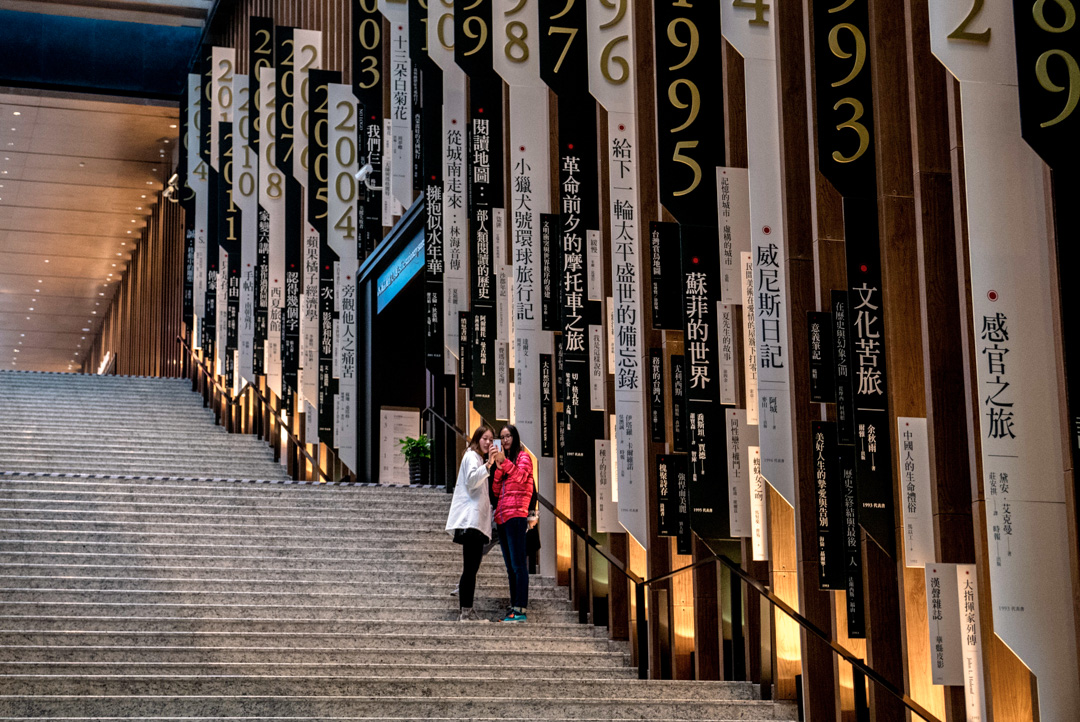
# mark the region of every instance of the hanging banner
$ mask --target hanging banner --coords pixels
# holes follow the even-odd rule
[[[659,454],[657,458],[657,501],[655,507],[657,511],[657,535],[668,537],[677,536],[679,528],[679,491],[676,478],[672,475],[672,463],[673,455]]]
[[[751,230],[750,193],[748,173],[746,168],[718,167],[716,171],[718,200],[717,206],[721,248],[721,303],[738,305],[743,303],[743,267],[741,263],[741,253],[751,253]]]
[[[690,3],[685,0],[662,0],[654,5],[657,153],[660,202],[680,224],[713,226],[716,221],[714,210],[717,200],[715,167],[724,165],[724,119],[722,108],[721,43],[717,41],[721,28],[720,7],[711,3]],[[620,69],[628,69],[630,64],[621,56],[632,57],[629,46],[616,40],[603,52],[610,65],[605,65],[606,72],[616,77]],[[698,109],[688,115],[687,107]],[[719,287],[714,295],[720,300]]]
[[[203,283],[203,310],[199,334],[203,350],[203,358],[210,363],[215,374],[217,370],[216,334],[218,315],[218,297],[217,286],[219,247],[217,235],[217,158],[212,152],[212,138],[217,134],[212,130],[216,124],[213,113],[213,83],[214,67],[212,46],[204,45],[201,49],[200,106],[199,110],[200,124],[199,155],[202,162],[198,169],[206,180],[206,232],[205,259]]]
[[[356,271],[359,267],[358,224],[358,183],[354,177],[360,168],[357,135],[360,107],[350,85],[330,84],[328,90],[328,145],[329,149],[328,174],[329,181],[327,243],[339,260],[334,282],[334,347],[332,373],[337,380],[337,394],[333,400],[335,434],[333,444],[341,461],[351,470],[357,469],[356,435],[357,411],[357,339],[359,331],[356,302]],[[456,331],[456,324],[450,327]]]
[[[461,361],[461,366],[459,376],[459,388],[470,388],[472,381],[473,356],[471,351],[472,341],[472,314],[466,310],[459,313],[458,330],[459,357]]]
[[[187,123],[188,135],[186,147],[187,181],[192,197],[188,203],[193,212],[190,226],[193,234],[191,271],[192,275],[192,311],[194,319],[195,338],[200,338],[201,322],[205,312],[207,269],[207,233],[208,201],[207,166],[200,152],[203,137],[202,108],[204,101],[202,78],[201,74],[191,73],[188,77],[188,94]]]
[[[179,196],[177,200],[184,211],[184,267],[182,309],[181,318],[186,330],[194,330],[194,297],[195,243],[196,227],[194,193],[191,183],[190,172],[190,158],[195,140],[192,135],[191,116],[198,111],[194,104],[198,102],[198,79],[196,75],[188,74],[181,101],[180,124],[181,150],[178,154],[177,173],[179,177]],[[192,93],[193,89],[195,94],[193,99]]]
[[[691,522],[693,531],[704,538],[723,538],[729,531],[727,489],[724,479],[726,444],[723,411],[720,405],[718,296],[720,291],[719,276],[719,245],[715,228],[680,226],[682,261],[686,383],[686,403],[688,422]]]
[[[315,306],[317,313],[315,324],[316,356],[315,360],[316,380],[317,437],[309,437],[309,441],[316,438],[328,447],[334,447],[336,413],[334,401],[338,392],[338,383],[334,374],[336,338],[335,333],[335,316],[337,309],[336,271],[342,258],[330,243],[329,231],[330,199],[330,140],[331,128],[329,110],[331,84],[340,83],[341,75],[338,71],[311,70],[309,74],[311,109],[309,113],[309,166],[307,206],[309,223],[318,241],[318,247],[314,257],[305,258],[306,266],[316,265]]]
[[[604,152],[608,168],[608,208],[605,214],[610,226],[613,321],[611,328],[614,358],[616,433],[614,440],[618,454],[619,521],[642,546],[648,549],[646,411],[646,385],[642,280],[647,260],[642,244],[642,230],[639,224],[638,140],[635,95],[636,78],[632,65],[623,58],[632,56],[635,45],[633,12],[627,12],[628,0],[621,8],[595,3],[587,3],[589,90],[607,113],[607,147]],[[590,298],[601,298],[603,281],[600,233],[590,239]],[[613,66],[621,67],[621,72],[612,73]],[[593,395],[603,394],[603,385]]]
[[[1067,58],[1074,58],[1076,31],[1058,3],[988,4],[977,13],[936,0],[929,3],[931,50],[960,82],[965,187],[968,222],[971,305],[977,391],[975,432],[980,435],[990,599],[983,602],[993,611],[993,630],[1037,676],[1040,713],[1044,719],[1070,719],[1080,705],[1080,688],[1076,683],[1077,655],[1070,554],[1064,543],[1069,527],[1066,498],[1057,364],[1059,324],[1047,289],[1052,288],[1044,165],[1030,143],[1047,152],[1038,137],[1051,141],[1057,132],[1068,138],[1071,114],[1063,116],[1068,93],[1050,91],[1068,85]],[[1050,144],[1069,166],[1074,155]],[[1075,237],[1058,237],[1059,246],[1075,247]],[[1071,196],[1058,196],[1056,207],[1073,203]],[[1030,77],[1041,56],[1043,76]],[[1062,267],[1062,284],[1068,283],[1068,267]],[[1064,323],[1073,303],[1061,308]],[[1041,94],[1046,104],[1035,102],[1031,93]],[[979,33],[977,40],[962,38]]]
[[[365,260],[383,238],[382,210],[383,206],[383,81],[386,71],[383,61],[382,13],[378,9],[377,3],[370,0],[352,0],[352,77],[353,91],[359,102],[360,109],[357,128],[357,144],[362,168],[371,167],[358,187],[360,209],[358,215],[357,242],[360,261]],[[456,330],[456,316],[452,325]]]
[[[865,607],[862,574],[862,562],[860,528],[862,509],[859,498],[859,489],[856,479],[856,455],[854,446],[838,445],[839,471],[843,489],[845,572],[845,606],[848,636],[854,639],[865,639]]]
[[[554,370],[553,358],[551,354],[539,354],[540,419],[541,445],[542,456],[546,458],[554,457],[555,423],[555,416],[554,405],[555,401],[553,384]]]
[[[649,223],[650,233],[650,256],[652,287],[652,328],[657,329],[681,330],[683,311],[679,304],[681,293],[679,271],[679,224],[653,221]]]
[[[596,439],[595,444],[595,474],[596,482],[595,521],[596,530],[601,533],[622,532],[623,528],[619,523],[617,504],[614,499],[614,483],[612,473],[611,441],[606,439]]]
[[[671,379],[672,415],[672,426],[673,450],[677,452],[686,452],[688,448],[687,433],[686,393],[685,372],[685,357],[681,355],[672,355],[670,359]]]
[[[663,369],[663,348],[651,348],[649,358],[650,413],[651,442],[656,443],[665,443],[665,419]]]
[[[923,567],[934,560],[934,534],[929,447],[926,418],[897,417],[899,448],[899,472],[902,494],[903,537],[905,544],[905,567]]]
[[[734,406],[737,402],[735,366],[735,347],[734,336],[733,307],[729,304],[719,302],[717,309],[719,324],[719,368],[720,402],[725,405]]]
[[[816,494],[818,554],[819,572],[818,585],[820,589],[843,590],[846,584],[845,568],[846,558],[846,543],[844,537],[843,481],[840,472],[834,422],[811,421],[812,460]]]
[[[752,257],[751,253],[741,253],[739,259],[743,269],[743,350],[744,370],[743,377],[747,411],[747,423],[755,426],[759,424],[757,340],[754,281]]]
[[[834,340],[833,317],[831,312],[812,312],[807,313],[809,359],[810,401],[821,403],[830,403],[835,400],[834,379],[833,344]]]
[[[258,150],[250,145],[251,116],[257,117],[257,105],[247,82],[237,82],[235,86],[237,106],[233,118],[233,168],[232,172],[233,200],[238,209],[240,243],[238,323],[238,346],[237,385],[256,381],[255,366],[256,285],[258,266]]]
[[[295,396],[299,389],[301,302],[304,229],[302,210],[302,188],[294,173],[296,126],[301,115],[296,112],[295,97],[297,93],[296,54],[293,28],[277,26],[275,30],[275,55],[277,62],[274,115],[276,124],[274,165],[280,172],[282,181],[276,190],[283,191],[284,289],[281,326],[281,361],[282,371],[281,406],[290,420],[297,407]]]
[[[264,368],[269,388],[280,398],[283,393],[282,337],[285,302],[285,218],[284,176],[276,165],[277,150],[276,70],[271,67],[260,70],[259,110],[261,133],[259,171],[259,195],[260,217],[259,221],[260,245],[266,242],[267,335],[265,343]]]
[[[768,496],[768,481],[761,475],[760,448],[756,445],[748,445],[748,452],[751,468],[750,474],[751,480],[751,545],[752,557],[754,561],[768,561],[769,557],[767,500]]]
[[[965,683],[963,656],[963,646],[961,626],[962,610],[958,587],[957,565],[931,561],[925,565],[925,582],[932,681],[935,685],[961,686]]]
[[[752,510],[753,489],[757,478],[752,475],[753,465],[750,453],[750,447],[757,447],[757,427],[747,423],[746,419],[747,413],[745,409],[728,408],[724,410],[727,429],[727,442],[728,500],[731,538],[751,537],[753,533]]]
[[[870,35],[868,1],[859,0],[832,12],[824,4],[814,7],[814,53],[820,60],[816,70],[818,168],[843,197],[843,208],[849,308],[849,325],[858,463],[859,496],[863,511],[859,522],[890,556],[895,555],[895,527],[891,465],[891,423],[887,407],[888,398],[878,214],[872,75],[869,64],[852,62],[833,51],[842,36],[854,45],[865,45]]]
[[[555,331],[558,327],[559,312],[558,307],[558,293],[556,287],[556,280],[558,273],[556,268],[558,215],[554,214],[541,214],[541,231],[540,240],[542,280],[541,278],[542,330],[547,331]]]
[[[838,443],[852,446],[855,442],[854,405],[854,391],[852,384],[851,354],[848,330],[850,326],[848,296],[846,291],[832,290],[831,295],[831,306],[833,319],[834,381],[834,398],[836,406],[837,431]]]
[[[976,564],[956,564],[956,575],[961,617],[965,706],[968,720],[972,722],[981,722],[985,717],[985,684],[983,672],[983,658],[978,593],[978,586],[976,582]],[[1040,711],[1043,696],[1040,692]]]
[[[270,238],[268,213],[262,202],[263,188],[261,135],[269,135],[263,115],[264,104],[260,74],[264,69],[271,73],[274,65],[273,21],[270,17],[250,17],[249,28],[249,104],[248,115],[249,129],[247,139],[252,161],[254,173],[255,189],[249,211],[249,225],[255,234],[255,251],[254,270],[252,274],[254,317],[252,336],[252,375],[256,377],[268,374],[266,348],[269,335],[269,254]]]
[[[407,0],[381,0],[379,5],[389,24],[390,34],[388,39],[390,46],[388,77],[390,105],[387,109],[390,126],[390,144],[391,152],[389,160],[390,176],[389,194],[404,209],[410,208],[414,197],[413,188],[412,107],[412,72],[410,52],[409,14]]]

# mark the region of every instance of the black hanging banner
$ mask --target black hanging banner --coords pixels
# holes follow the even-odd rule
[[[308,121],[309,157],[307,210],[309,222],[319,237],[318,271],[319,287],[317,344],[318,348],[318,420],[319,440],[330,448],[334,448],[335,400],[339,384],[333,373],[334,358],[335,264],[341,260],[329,243],[328,229],[329,159],[329,83],[340,83],[341,72],[311,69],[309,73],[308,83],[311,100]]]
[[[249,122],[249,145],[255,158],[259,158],[261,128],[259,115],[260,95],[259,71],[265,67],[271,69],[274,65],[273,21],[270,17],[250,17],[249,42],[249,95],[250,101]],[[265,374],[265,343],[269,335],[269,314],[269,213],[259,205],[257,223],[257,237],[256,270],[254,277],[255,316],[254,321],[254,359],[253,370],[256,376]]]
[[[843,481],[840,474],[839,452],[837,448],[834,422],[812,421],[811,426],[812,460],[815,480],[817,520],[819,573],[819,589],[843,590],[846,585],[846,554],[843,499],[844,495]]]
[[[205,299],[201,338],[204,357],[210,360],[212,368],[216,360],[217,323],[217,285],[219,273],[218,264],[219,258],[216,220],[217,202],[217,174],[212,161],[211,142],[213,122],[211,110],[213,61],[211,45],[204,45],[202,49],[202,99],[200,105],[200,116],[201,128],[199,149],[207,182],[207,211],[208,215],[206,233],[206,278]]]
[[[681,355],[672,355],[670,359],[671,369],[672,424],[673,440],[673,451],[684,453],[688,450],[687,429],[685,367],[685,357]]]
[[[294,397],[298,389],[300,357],[300,335],[302,252],[304,226],[302,214],[303,187],[293,175],[294,143],[296,123],[294,99],[296,90],[295,56],[293,38],[293,28],[277,26],[275,33],[275,54],[278,61],[275,104],[276,110],[277,131],[275,143],[276,165],[284,177],[285,201],[285,294],[281,334],[282,392],[282,408],[291,415],[294,407]]]
[[[860,523],[861,516],[858,486],[856,479],[856,463],[854,446],[838,446],[839,470],[843,493],[844,547],[844,564],[845,576],[844,583],[848,636],[852,638],[865,638],[865,607],[862,577],[862,565]]]
[[[651,439],[653,443],[663,443],[665,439],[665,423],[663,368],[663,348],[651,348],[649,358],[650,402],[650,417]]]
[[[656,458],[657,470],[657,524],[656,528],[658,536],[667,537],[677,536],[679,523],[679,495],[678,480],[675,475],[675,468],[679,463],[680,458],[685,466],[685,455],[658,454]]]
[[[689,480],[691,523],[694,532],[705,538],[724,538],[729,532],[729,509],[727,501],[726,426],[720,402],[719,345],[720,340],[718,310],[720,288],[719,236],[716,228],[681,225],[680,229],[683,324],[685,339],[684,358],[689,451]]]
[[[195,237],[195,210],[194,195],[188,180],[189,171],[187,154],[190,143],[198,142],[191,132],[188,110],[192,101],[186,81],[180,105],[180,129],[181,147],[178,156],[177,172],[180,204],[184,212],[184,272],[182,306],[182,319],[189,332],[194,312]]]
[[[352,0],[352,79],[353,91],[359,101],[361,122],[357,124],[357,146],[360,150],[360,167],[370,164],[372,169],[366,179],[358,184],[360,193],[357,236],[357,257],[363,262],[383,238],[382,214],[383,194],[382,162],[383,148],[383,80],[385,73],[383,58],[383,17],[376,2],[369,0]]]
[[[664,222],[650,222],[650,252],[652,287],[652,327],[656,329],[683,330],[683,310],[680,305],[681,293],[679,224]]]
[[[557,250],[555,246],[557,242],[558,226],[558,214],[540,214],[541,230],[541,265],[542,281],[541,285],[542,309],[542,330],[547,331],[561,330],[559,323],[558,296],[556,285],[558,273],[556,267]]]
[[[655,56],[659,191],[661,203],[681,224],[717,225],[716,167],[724,165],[724,121],[721,104],[722,92],[720,25],[720,8],[718,3],[691,3],[684,0],[661,0],[654,4]]]
[[[670,465],[675,483],[677,500],[676,513],[676,550],[678,554],[688,555],[692,553],[692,513],[691,502],[689,461],[687,456],[682,454],[670,455]]]
[[[1072,4],[1065,2],[1049,3],[1013,0],[1022,137],[1051,169],[1054,202],[1053,207],[1060,300],[1059,307],[1070,436],[1074,461],[1080,454],[1080,318],[1075,301],[1066,290],[1070,271],[1080,265],[1080,208],[1075,200],[1080,196],[1080,168],[1076,140],[1080,127],[1080,114],[1076,111],[1080,80],[1080,33]]]
[[[553,358],[551,354],[539,354],[540,382],[540,398],[541,402],[540,415],[541,444],[542,456],[547,458],[554,457],[555,426],[554,397],[554,390],[553,386],[554,370]]]
[[[853,445],[855,441],[854,420],[854,392],[852,385],[849,334],[849,307],[846,291],[832,290],[831,295],[831,306],[834,323],[833,327],[834,373],[834,400],[836,405],[837,439],[840,444]]]
[[[863,526],[891,557],[895,554],[895,536],[887,382],[877,197],[872,71],[865,59],[853,63],[851,53],[836,49],[866,47],[870,34],[868,0],[855,0],[832,8],[825,2],[813,5],[816,92],[818,163],[823,175],[843,195],[843,206],[849,311],[847,329],[850,335],[849,371],[852,379],[855,430],[859,449],[857,471]]]
[[[539,15],[539,59],[541,79],[558,95],[558,153],[559,213],[552,240],[556,247],[553,262],[559,273],[553,280],[557,286],[557,313],[556,364],[559,377],[557,393],[564,406],[559,419],[559,471],[569,473],[590,494],[595,484],[594,440],[603,436],[605,414],[595,410],[591,395],[588,326],[604,323],[600,289],[590,288],[587,270],[590,235],[599,233],[599,186],[595,102],[589,91],[587,38],[589,30],[585,3],[554,4],[541,5]]]
[[[808,339],[810,374],[810,401],[821,403],[831,403],[835,401],[834,382],[833,349],[834,337],[832,312],[808,312]]]
[[[459,381],[459,388],[469,388],[471,384],[472,355],[471,350],[472,322],[471,312],[461,311],[458,318],[459,335],[458,333],[460,366]]]

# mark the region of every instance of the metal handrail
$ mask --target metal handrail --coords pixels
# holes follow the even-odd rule
[[[226,395],[230,407],[238,403],[244,391],[248,389],[252,390],[262,406],[270,411],[273,416],[274,409],[268,398],[264,396],[258,388],[250,382],[246,382],[239,392],[233,397],[226,387],[220,384],[205,366],[201,360],[197,358],[192,348],[183,337],[178,336],[176,340],[186,349],[196,367],[220,390]],[[306,450],[304,442],[297,438],[287,426],[279,423],[279,428],[283,430],[296,447],[299,452],[309,461],[322,481],[332,481],[332,478],[322,471],[318,461]]]

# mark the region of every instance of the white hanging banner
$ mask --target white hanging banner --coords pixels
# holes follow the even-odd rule
[[[494,345],[495,349],[495,417],[499,420],[511,420],[509,394],[510,390],[509,375],[509,343],[498,339]]]
[[[219,149],[222,138],[219,122],[231,123],[233,118],[234,97],[233,92],[233,83],[235,76],[235,49],[223,47],[212,47],[211,52],[213,70],[210,85],[211,99],[210,128],[211,148],[211,166],[219,171]]]
[[[202,126],[200,109],[203,101],[200,74],[188,74],[188,96],[189,102],[187,110],[188,143],[187,150],[188,184],[194,194],[195,220],[195,233],[193,287],[194,314],[196,319],[202,319],[205,313],[207,247],[208,199],[208,172],[205,163],[200,156],[199,149]],[[197,340],[200,324],[196,322],[193,326]],[[194,347],[199,348],[199,342]]]
[[[924,568],[932,678],[933,685],[959,686],[964,684],[964,670],[961,634],[961,609],[957,583],[956,564],[943,564],[930,560]]]
[[[1011,3],[982,3],[975,9],[943,0],[929,1],[931,50],[960,82],[965,185],[969,238],[970,286],[977,386],[976,432],[981,439],[986,544],[994,631],[1037,677],[1040,714],[1046,720],[1073,719],[1080,704],[1071,564],[1068,546],[1061,542],[1069,536],[1058,378],[1049,235],[1044,163],[1021,137],[1013,8]]]
[[[328,245],[339,257],[335,270],[335,304],[333,376],[338,379],[338,388],[333,404],[335,414],[334,445],[341,460],[350,470],[356,470],[356,443],[357,345],[356,272],[360,260],[357,234],[359,185],[354,176],[360,169],[357,135],[359,105],[350,85],[331,83],[328,87],[328,176],[329,182],[328,205]]]
[[[720,338],[719,361],[720,385],[720,404],[734,406],[737,402],[735,367],[735,361],[733,311],[732,305],[725,303],[718,303],[718,313]]]
[[[240,303],[238,323],[238,357],[236,383],[241,386],[243,381],[254,382],[255,288],[255,276],[257,272],[258,219],[259,215],[258,194],[258,154],[250,145],[250,115],[257,112],[247,82],[236,85],[236,107],[233,120],[233,199],[240,212],[241,220],[241,254]]]
[[[913,417],[898,417],[899,458],[898,462],[901,487],[901,503],[904,526],[905,562],[906,567],[923,567],[934,560],[934,536],[928,437],[926,419]]]
[[[757,427],[746,422],[747,413],[745,409],[730,409],[725,409],[725,418],[728,447],[727,454],[729,518],[730,522],[730,536],[735,537],[753,537],[752,512],[751,514],[753,486],[756,481],[753,474],[754,464],[750,449],[757,446]]]
[[[390,24],[390,53],[389,74],[384,80],[390,87],[390,102],[388,107],[390,152],[387,156],[391,159],[390,183],[389,194],[402,208],[410,207],[414,198],[412,172],[413,162],[412,129],[412,70],[410,57],[409,20],[408,4],[403,0],[380,0],[379,8]],[[400,211],[394,215],[401,215]]]
[[[727,304],[742,304],[744,299],[743,292],[743,267],[741,263],[741,254],[751,252],[750,200],[748,171],[744,168],[717,167],[718,219],[720,240],[721,302]]]
[[[740,263],[743,270],[743,327],[744,371],[743,376],[747,409],[747,424],[758,426],[758,392],[756,331],[753,274],[753,266],[750,253],[740,253]]]
[[[746,95],[746,122],[750,210],[749,217],[754,286],[757,352],[758,420],[763,474],[780,494],[792,505],[796,504],[791,396],[789,373],[792,360],[787,325],[784,197],[780,154],[779,99],[775,53],[774,23],[768,7],[721,2],[722,34],[743,57],[746,87],[754,90]]]
[[[616,445],[619,495],[619,522],[639,543],[648,550],[648,501],[647,478],[648,448],[645,436],[648,423],[646,396],[647,379],[642,318],[642,279],[643,268],[638,190],[638,137],[636,132],[635,69],[632,63],[624,63],[625,72],[613,76],[605,73],[613,48],[630,56],[635,45],[632,0],[620,4],[587,3],[590,93],[607,111],[608,144],[602,151],[608,164],[608,184],[609,206],[604,214],[610,226],[613,321],[616,434],[613,438]]]
[[[767,506],[768,488],[769,484],[761,474],[760,447],[752,444],[748,449],[751,466],[750,474],[751,484],[751,536],[752,556],[754,561],[765,561],[769,559]]]
[[[267,301],[268,327],[264,353],[264,367],[269,387],[279,398],[282,392],[281,336],[284,299],[285,215],[284,176],[275,164],[275,144],[277,136],[277,115],[274,108],[276,93],[276,70],[268,66],[259,70],[260,150],[258,190],[258,201],[262,212],[259,223],[267,223],[268,251],[268,297]]]
[[[596,411],[604,411],[606,399],[605,387],[604,332],[602,325],[589,325],[588,329],[589,335],[589,342],[588,347],[589,355],[591,410]]]
[[[606,439],[596,439],[595,444],[595,457],[596,499],[595,503],[596,527],[597,531],[603,533],[620,532],[624,531],[618,520],[618,509],[615,497],[615,486],[613,482],[613,466],[611,450],[611,441]]]
[[[963,659],[963,679],[967,717],[967,722],[982,722],[985,716],[984,676],[982,662],[982,649],[980,619],[976,573],[976,564],[956,564],[956,581],[958,592],[961,629],[961,639]],[[1040,700],[1043,695],[1040,691]]]

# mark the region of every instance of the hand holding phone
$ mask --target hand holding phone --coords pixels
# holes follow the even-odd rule
[[[502,447],[501,440],[495,439],[493,443],[492,449],[496,452],[502,452]]]

